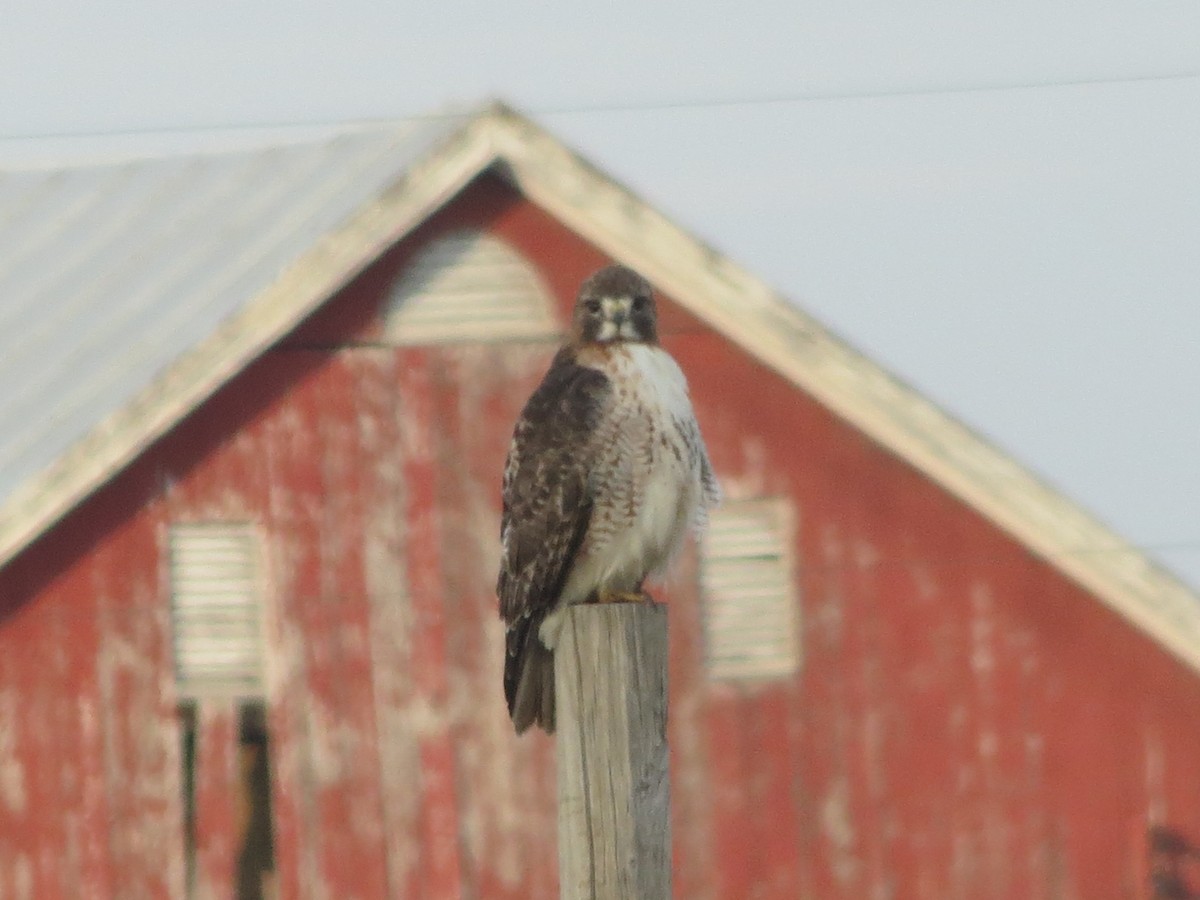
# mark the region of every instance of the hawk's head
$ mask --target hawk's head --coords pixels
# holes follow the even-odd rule
[[[603,343],[624,341],[654,343],[657,339],[656,310],[652,289],[646,280],[630,269],[619,265],[611,265],[597,271],[582,284],[576,303],[574,314],[574,336],[577,342],[586,343],[590,342]]]

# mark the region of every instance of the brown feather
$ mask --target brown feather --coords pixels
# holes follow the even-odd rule
[[[578,365],[569,347],[558,353],[541,384],[528,401],[516,426],[504,473],[502,521],[502,560],[497,585],[500,613],[507,625],[504,685],[509,711],[519,732],[533,722],[553,728],[553,656],[538,638],[538,627],[556,604],[591,519],[592,503],[587,452],[588,440],[610,388],[607,378],[597,370]]]

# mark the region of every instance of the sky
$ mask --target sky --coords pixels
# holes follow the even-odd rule
[[[414,8],[362,1],[13,3],[0,6],[0,161],[180,147],[265,129],[396,118],[499,96],[526,112],[661,210],[773,286],[1200,589],[1200,5],[1193,2],[813,3],[572,4],[443,2]]]

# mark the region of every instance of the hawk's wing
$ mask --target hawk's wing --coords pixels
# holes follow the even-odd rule
[[[505,690],[511,714],[528,655],[545,649],[529,645],[536,640],[538,626],[556,604],[589,524],[592,511],[590,440],[612,386],[602,372],[575,363],[568,349],[558,353],[541,384],[529,399],[517,423],[504,471],[501,533],[502,553],[497,589],[500,613],[507,624]]]
[[[677,426],[683,435],[693,466],[699,471],[700,491],[700,501],[696,507],[694,526],[702,528],[707,525],[708,511],[721,504],[722,492],[711,465],[706,448],[694,415],[685,421],[677,421]]]

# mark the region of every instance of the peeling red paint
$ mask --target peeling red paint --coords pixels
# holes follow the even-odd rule
[[[201,705],[195,731],[194,842],[194,896],[199,900],[216,900],[236,895],[237,827],[243,813],[237,808],[238,788],[238,717],[234,703],[213,703]]]
[[[412,786],[419,796],[418,832],[422,850],[419,865],[421,897],[462,896],[463,887],[459,853],[459,804],[455,787],[455,755],[447,713],[450,701],[446,667],[446,623],[443,575],[443,548],[440,541],[434,426],[435,408],[427,353],[415,349],[402,356],[398,392],[404,444],[407,536],[406,546],[407,598],[413,614],[411,673],[419,706],[427,712],[423,726],[418,728],[420,781]]]

